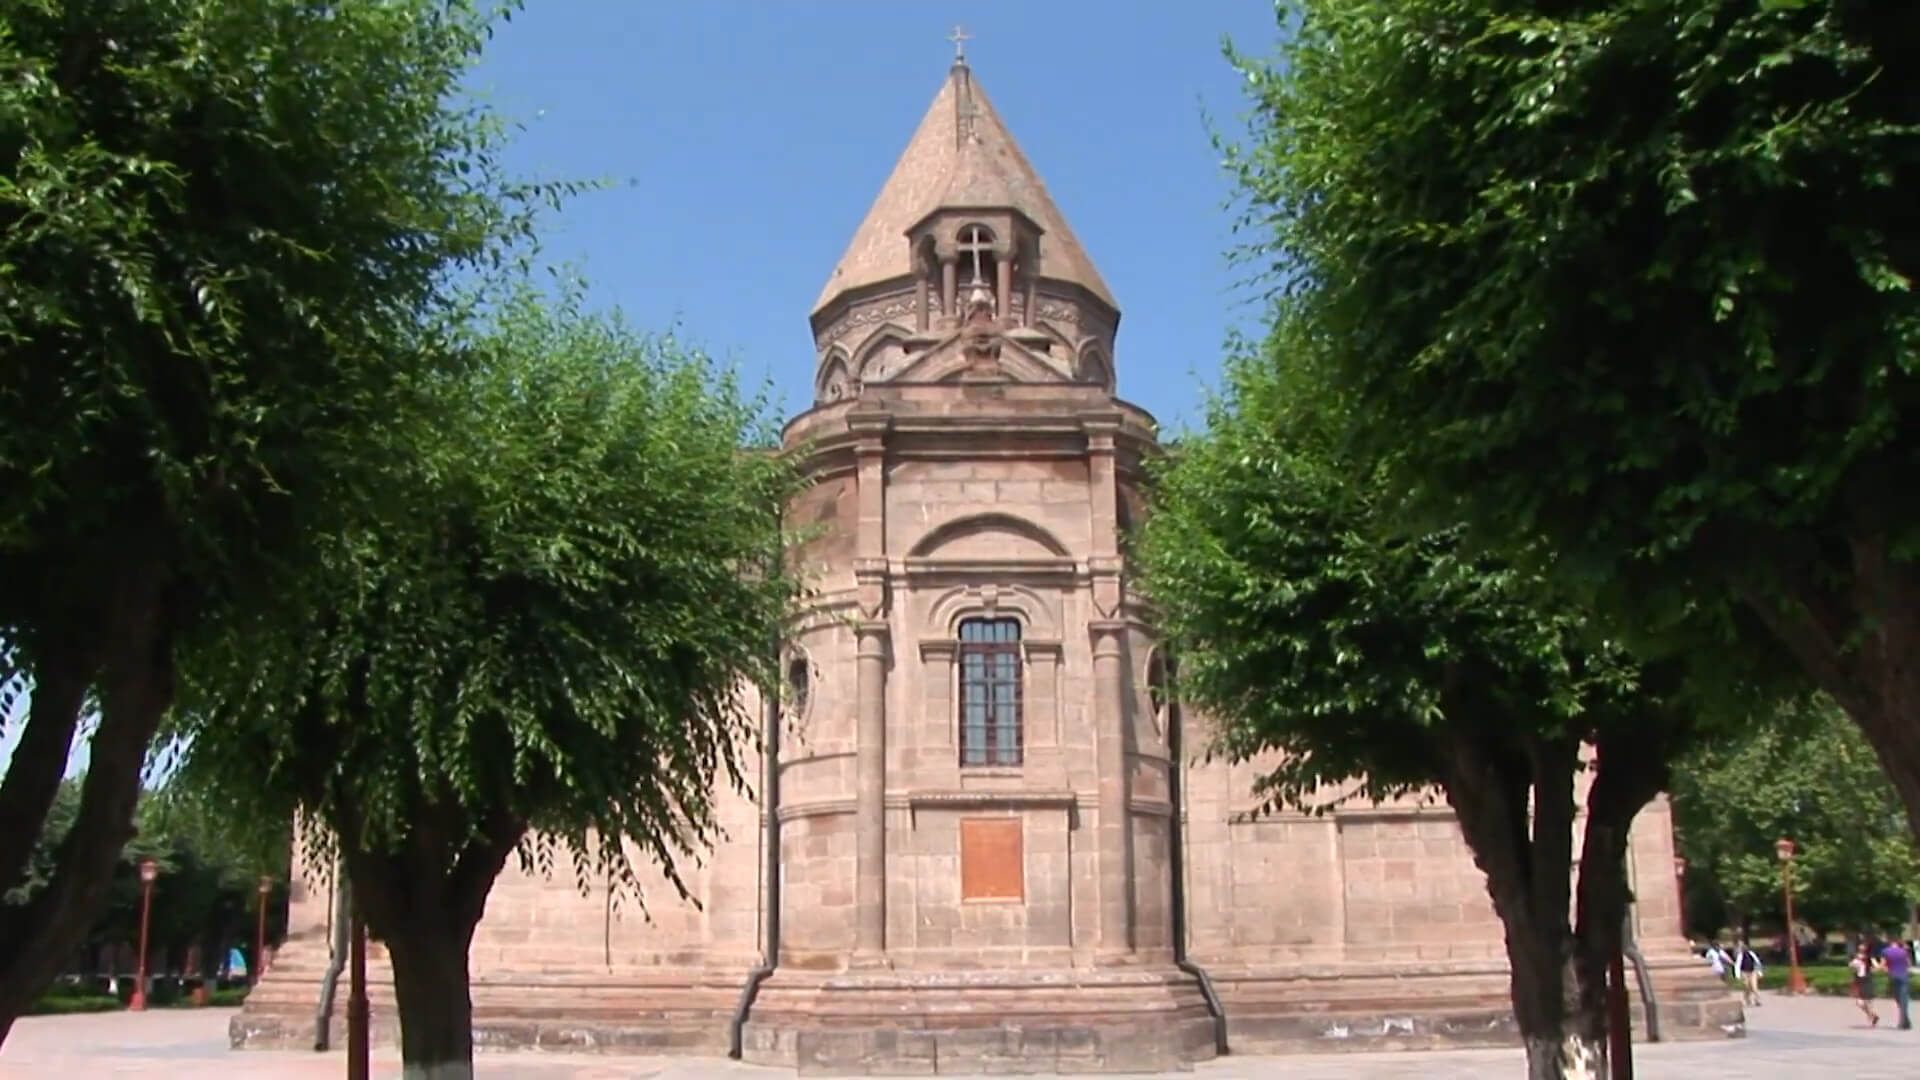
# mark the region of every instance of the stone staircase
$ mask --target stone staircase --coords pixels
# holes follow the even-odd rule
[[[476,1046],[492,1048],[536,1048],[563,1051],[719,1055],[727,1050],[730,1022],[747,972],[698,968],[654,968],[614,972],[603,968],[545,967],[524,970],[496,969],[476,978],[471,986]],[[315,1020],[330,944],[322,933],[288,939],[230,1026],[230,1042],[235,1048],[311,1049],[314,1041]],[[398,1023],[391,974],[383,947],[369,942],[367,965],[372,1037],[376,1046],[398,1042]],[[348,984],[344,970],[336,990],[331,1022],[332,1044],[344,1045]]]

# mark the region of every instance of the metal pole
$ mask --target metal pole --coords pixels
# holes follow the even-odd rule
[[[1625,982],[1624,956],[1621,942],[1617,938],[1610,951],[1608,974],[1608,1016],[1610,1069],[1612,1080],[1632,1080],[1633,1072],[1628,997]]]
[[[258,905],[255,960],[251,974],[251,981],[255,986],[264,974],[266,966],[266,935],[267,907],[272,885],[271,879],[263,875],[259,880],[257,889]]]
[[[1807,985],[1799,963],[1792,895],[1792,858],[1783,861],[1783,888],[1786,918],[1786,941],[1789,960],[1789,992],[1796,995],[1807,993]]]
[[[366,929],[358,904],[351,903],[350,985],[347,1015],[348,1037],[348,1080],[370,1080],[370,1009],[366,988]]]
[[[129,1005],[131,1011],[143,1011],[147,1008],[148,964],[150,913],[153,881],[143,873],[141,914],[139,938],[139,952],[137,966],[137,980]]]

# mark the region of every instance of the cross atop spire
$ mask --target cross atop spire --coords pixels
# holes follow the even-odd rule
[[[842,295],[890,281],[907,282],[916,273],[906,234],[937,208],[965,208],[1018,211],[1045,236],[1044,274],[1048,280],[1076,285],[1090,292],[1101,307],[1117,313],[1117,304],[1032,165],[1002,121],[970,68],[963,61],[951,65],[920,123],[850,241],[813,307],[816,314]],[[956,27],[954,38],[964,43],[967,32]]]
[[[971,39],[972,35],[968,34],[961,25],[956,25],[953,29],[952,33],[948,35],[947,40],[953,43],[955,51],[954,64],[965,64],[964,52],[965,42]]]

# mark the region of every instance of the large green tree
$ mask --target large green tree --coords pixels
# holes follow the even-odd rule
[[[778,640],[794,596],[781,551],[780,513],[798,477],[785,458],[747,449],[767,435],[759,401],[742,397],[730,377],[673,339],[639,336],[614,319],[582,313],[569,292],[554,305],[530,293],[517,296],[485,331],[462,344],[475,355],[475,372],[440,388],[444,412],[403,482],[406,508],[373,527],[343,534],[295,603],[253,625],[237,625],[227,647],[190,670],[188,771],[195,783],[322,826],[344,864],[356,906],[390,954],[408,1075],[470,1076],[473,1047],[468,950],[495,878],[515,852],[538,867],[569,860],[579,881],[637,884],[628,855],[666,866],[713,841],[715,786],[741,783],[740,754],[755,734],[740,693],[747,681],[773,678]]]
[[[1248,208],[1249,252],[1282,281],[1279,317],[1302,326],[1303,391],[1343,403],[1346,437],[1392,464],[1392,487],[1435,521],[1470,520],[1475,545],[1512,556],[1542,537],[1541,564],[1643,650],[1695,659],[1702,679],[1788,672],[1786,694],[1817,683],[1860,724],[1920,828],[1920,305],[1912,284],[1920,269],[1920,6],[1864,0],[1594,0],[1578,3],[1471,0],[1294,0],[1281,6],[1286,41],[1274,62],[1236,56],[1254,104],[1251,138],[1232,155]]]
[[[1782,924],[1782,869],[1773,846],[1780,836],[1791,837],[1798,844],[1793,875],[1796,919],[1821,929],[1872,929],[1905,924],[1920,898],[1920,854],[1894,791],[1860,732],[1828,699],[1793,700],[1736,735],[1694,749],[1674,768],[1673,803],[1678,844],[1688,861],[1689,892],[1720,901],[1703,933],[1762,919]]]
[[[177,970],[202,977],[215,969],[228,947],[238,945],[251,954],[255,935],[259,877],[266,874],[277,883],[268,900],[270,934],[277,935],[284,921],[284,892],[290,852],[290,822],[239,815],[176,782],[144,792],[137,813],[138,835],[123,849],[110,877],[107,902],[82,939],[82,949],[69,955],[80,965],[69,972],[94,974],[97,948],[133,945],[139,940],[141,901],[138,863],[147,857],[157,861],[159,873],[153,892],[149,934],[154,974]],[[59,847],[77,816],[82,796],[80,781],[70,778],[62,783],[23,882],[0,897],[0,905],[23,907],[51,883]],[[184,964],[197,946],[200,968],[187,971]]]
[[[333,533],[382,487],[380,471],[404,456],[416,388],[448,353],[398,347],[446,317],[452,273],[492,266],[526,236],[532,193],[508,185],[495,162],[500,125],[460,97],[491,20],[460,0],[4,0],[0,15],[0,431],[0,690],[0,716],[29,687],[32,699],[0,791],[0,890],[20,883],[59,787],[84,705],[98,706],[81,799],[48,881],[28,906],[0,908],[0,1038],[98,914],[132,822],[148,745],[174,694],[175,660],[206,629],[280,590],[275,578],[312,557],[311,539]]]
[[[1179,662],[1179,691],[1216,718],[1215,750],[1239,761],[1279,750],[1281,762],[1257,784],[1266,806],[1318,810],[1346,798],[1380,799],[1436,788],[1454,810],[1506,933],[1514,1013],[1535,1077],[1560,1077],[1566,1060],[1600,1058],[1604,1049],[1606,964],[1617,945],[1628,898],[1624,860],[1633,818],[1667,783],[1669,763],[1698,727],[1617,648],[1590,645],[1581,614],[1550,601],[1537,578],[1511,567],[1462,554],[1456,530],[1410,535],[1394,530],[1373,465],[1342,459],[1318,418],[1290,407],[1298,397],[1263,359],[1234,364],[1228,395],[1211,409],[1205,433],[1183,442],[1158,478],[1140,549],[1145,586]],[[1575,878],[1576,799],[1583,772],[1589,770],[1583,840]],[[1597,749],[1597,759],[1583,764],[1583,744]]]

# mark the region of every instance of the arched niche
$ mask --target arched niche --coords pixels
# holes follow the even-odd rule
[[[816,384],[816,400],[821,403],[831,403],[853,396],[853,378],[847,355],[844,350],[837,346],[827,354],[820,366]]]
[[[1000,512],[989,512],[963,517],[935,527],[917,541],[908,552],[909,558],[1019,561],[1023,559],[1057,559],[1071,557],[1064,544],[1048,530],[1022,517]]]

